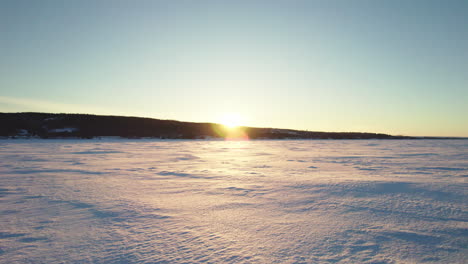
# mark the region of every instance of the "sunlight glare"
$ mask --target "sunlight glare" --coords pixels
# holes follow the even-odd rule
[[[220,123],[228,128],[235,128],[241,125],[241,118],[239,114],[233,113],[228,113],[230,114],[226,114],[220,118]]]

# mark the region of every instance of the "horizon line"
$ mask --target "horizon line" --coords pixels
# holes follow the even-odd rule
[[[147,116],[125,115],[103,114],[88,113],[72,112],[45,112],[27,111],[22,112],[0,112],[0,114],[51,114],[58,115],[63,114],[68,115],[81,115],[104,116],[122,117],[137,118],[145,118],[149,119],[187,123],[211,124],[224,125],[220,123],[203,121],[188,121],[173,119],[168,119],[152,117]],[[398,134],[398,135],[391,134],[380,132],[358,131],[328,131],[301,129],[288,128],[272,127],[261,127],[253,126],[239,125],[238,127],[248,128],[263,129],[273,129],[288,130],[304,132],[329,133],[352,133],[375,134],[381,134],[398,137],[431,138],[435,138],[446,139],[444,138],[453,139],[468,139],[468,137],[464,136],[415,136]]]

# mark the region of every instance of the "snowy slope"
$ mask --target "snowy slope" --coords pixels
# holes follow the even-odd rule
[[[420,140],[375,141],[256,141],[236,142],[214,141],[90,140],[2,140],[0,144],[0,263],[465,263],[468,256],[468,210],[467,206],[468,140],[442,141]]]

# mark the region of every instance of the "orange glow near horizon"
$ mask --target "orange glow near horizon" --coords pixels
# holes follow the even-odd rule
[[[224,138],[228,141],[244,141],[249,140],[249,137],[247,133],[242,129],[238,127],[233,127],[235,128],[229,128],[228,127],[227,132]]]
[[[229,114],[225,114],[218,119],[220,119],[220,123],[229,129],[233,129],[238,127],[241,125],[242,119],[240,115],[236,113],[227,113]]]
[[[212,128],[217,135],[218,136],[225,139],[227,141],[244,141],[249,140],[249,137],[245,127],[237,126],[230,126],[223,124],[213,124]]]
[[[222,125],[222,129],[218,132],[225,140],[230,141],[242,141],[249,140],[249,137],[244,128],[241,127],[242,119],[242,117],[237,113],[227,113],[220,116],[219,120]]]

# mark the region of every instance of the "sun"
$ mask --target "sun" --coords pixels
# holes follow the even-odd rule
[[[229,128],[235,128],[241,125],[241,122],[242,120],[240,115],[236,113],[230,113],[223,115],[220,119],[220,123],[226,127]]]

